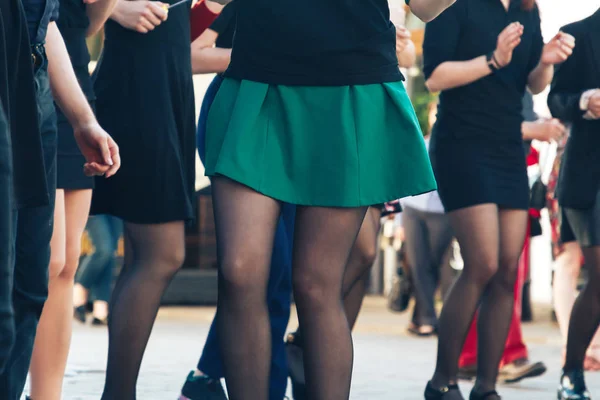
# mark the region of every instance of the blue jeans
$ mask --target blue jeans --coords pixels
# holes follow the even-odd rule
[[[2,400],[19,400],[24,387],[30,363],[38,321],[48,294],[48,268],[50,257],[50,241],[52,236],[56,181],[56,159],[57,139],[55,110],[50,88],[45,56],[41,54],[44,61],[35,74],[35,82],[39,119],[50,204],[45,206],[20,209],[13,217],[15,233],[14,249],[15,253],[14,274],[12,295],[16,337],[5,370],[0,376],[0,391]]]
[[[283,204],[282,209],[282,215],[276,230],[267,294],[267,302],[271,326],[272,344],[272,357],[269,396],[270,400],[280,400],[284,398],[287,386],[288,370],[285,350],[284,337],[290,316],[292,288],[291,277],[291,256],[295,216],[295,205]],[[219,339],[215,321],[213,320],[203,352],[198,364],[198,369],[214,379],[224,377],[222,360],[219,349]],[[205,153],[204,141],[206,134],[206,123],[209,109],[223,79],[217,76],[210,85],[204,98],[198,124],[198,150],[201,159],[204,163]]]
[[[123,224],[121,220],[111,215],[98,215],[89,217],[86,228],[89,237],[94,247],[94,252],[84,258],[81,262],[77,273],[76,282],[80,284],[89,291],[93,296],[94,300],[109,302],[111,294],[111,290],[114,271],[116,264],[116,257],[115,253],[117,249],[119,240],[123,230]]]

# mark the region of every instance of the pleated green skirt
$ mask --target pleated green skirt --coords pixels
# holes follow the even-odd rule
[[[402,82],[358,86],[312,87],[280,86],[254,82],[225,79],[211,107],[207,123],[205,168],[207,176],[223,175],[271,198],[298,205],[330,207],[356,207],[373,205],[434,190],[436,184],[420,128],[409,98]]]

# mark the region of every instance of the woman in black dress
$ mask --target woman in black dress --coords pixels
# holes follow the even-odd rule
[[[73,291],[74,277],[78,266],[81,249],[81,238],[87,221],[92,194],[93,178],[85,176],[83,168],[86,160],[79,150],[70,122],[56,105],[58,136],[57,172],[57,187],[55,199],[54,224],[51,246],[51,258],[49,268],[49,278],[48,299],[44,306],[36,336],[30,369],[32,397],[53,400],[59,400],[61,396],[63,377],[66,366],[72,330]],[[58,27],[63,37],[73,68],[83,92],[93,108],[94,98],[91,79],[88,68],[90,58],[86,43],[86,37],[97,32],[106,20],[115,3],[113,0],[61,0],[60,5]]]
[[[95,77],[96,103],[98,118],[117,140],[124,158],[129,160],[113,181],[96,180],[91,213],[112,215],[124,220],[125,261],[110,302],[108,363],[103,400],[134,399],[138,374],[143,355],[163,294],[171,279],[183,263],[185,252],[184,222],[193,218],[193,201],[195,178],[195,112],[191,62],[189,13],[191,3],[185,3],[166,11],[168,4],[157,2],[119,0],[105,28],[105,46]]]
[[[424,71],[430,91],[441,91],[438,115],[430,147],[431,158],[439,188],[439,193],[460,245],[465,265],[462,273],[447,297],[439,322],[439,342],[436,371],[426,388],[425,399],[464,399],[456,386],[459,356],[470,324],[480,302],[479,327],[479,354],[477,380],[470,399],[500,399],[495,390],[499,364],[504,348],[513,309],[513,290],[519,258],[526,235],[529,191],[521,131],[521,100],[527,88],[534,93],[540,93],[553,77],[553,65],[563,61],[571,54],[575,42],[571,36],[561,33],[545,46],[541,34],[539,12],[534,0],[497,0],[491,1],[461,0],[426,27],[424,46]]]

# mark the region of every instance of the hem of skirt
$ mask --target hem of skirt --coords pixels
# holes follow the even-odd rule
[[[471,207],[490,204],[496,205],[499,209],[504,210],[520,210],[529,211],[529,205],[523,206],[525,205],[519,205],[506,203],[495,201],[490,201],[482,200],[480,201],[476,201],[468,203],[453,207],[444,205],[445,211],[447,213],[464,209]]]
[[[361,199],[355,202],[348,201],[344,202],[329,201],[317,199],[313,200],[300,199],[288,194],[277,193],[273,191],[266,191],[258,185],[249,182],[238,174],[218,168],[213,171],[205,170],[205,176],[210,177],[219,176],[223,176],[247,187],[270,198],[286,203],[298,206],[317,207],[348,208],[352,208],[374,206],[407,197],[416,196],[438,190],[435,186],[431,187],[424,185],[422,187],[411,190],[398,190],[398,192],[392,195],[387,195],[383,197],[370,200]]]
[[[90,212],[90,216],[103,215],[109,215],[120,219],[125,222],[143,225],[149,225],[164,224],[166,223],[182,221],[186,223],[192,222],[196,218],[193,216],[168,216],[164,218],[153,218],[153,219],[133,217],[125,215],[124,213],[117,212],[114,210],[109,211],[107,210],[93,210]]]

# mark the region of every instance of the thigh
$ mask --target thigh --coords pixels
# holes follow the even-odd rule
[[[499,264],[500,268],[507,268],[513,271],[517,268],[519,259],[523,250],[524,245],[527,233],[528,217],[527,211],[523,210],[508,210],[504,209],[499,212],[500,230],[500,243]]]
[[[303,289],[317,285],[322,289],[322,285],[327,285],[329,291],[336,296],[342,296],[342,282],[344,273],[350,254],[367,211],[367,207],[353,208],[298,207],[296,214],[293,255],[293,268],[294,280],[296,284],[303,282]]]
[[[565,208],[565,213],[569,224],[577,241],[583,249],[593,247],[600,246],[600,191],[597,195],[595,204],[592,208],[584,210]]]
[[[54,221],[52,235],[50,243],[51,252],[50,254],[49,277],[53,278],[61,274],[65,265],[66,255],[66,224],[65,193],[63,189],[56,190],[54,214]]]
[[[74,269],[70,272],[74,274],[81,252],[81,240],[88,216],[91,202],[92,190],[65,190],[64,199],[65,206],[66,236],[66,254],[68,267]]]
[[[497,267],[499,256],[499,222],[498,207],[494,204],[483,204],[460,209],[449,213],[450,222],[461,249],[461,255],[464,261],[464,268],[463,273],[477,273],[479,268],[486,268],[489,270],[484,272],[492,273]]]

